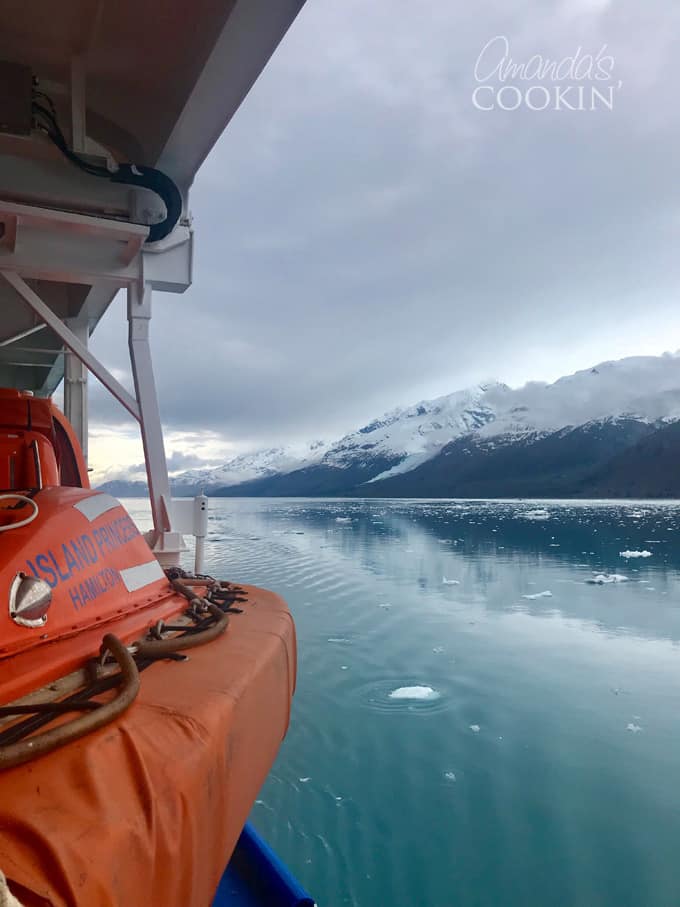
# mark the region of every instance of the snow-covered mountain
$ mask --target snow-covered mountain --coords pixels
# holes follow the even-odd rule
[[[305,464],[311,464],[321,459],[325,451],[325,441],[313,441],[306,445],[269,448],[238,456],[215,468],[192,469],[173,476],[173,485],[179,489],[183,488],[228,486],[291,471]]]
[[[458,494],[457,476],[469,475],[472,461],[478,471],[470,489],[484,488],[492,470],[522,470],[518,463],[541,455],[546,468],[551,459],[561,463],[568,449],[569,454],[551,488],[572,487],[558,476],[576,476],[579,456],[590,469],[600,468],[609,456],[617,456],[640,439],[680,419],[680,353],[653,357],[634,357],[603,363],[552,382],[530,382],[519,389],[494,381],[407,407],[398,407],[328,446],[318,441],[300,448],[281,447],[238,457],[216,469],[193,470],[173,478],[176,489],[190,491],[200,486],[221,494],[405,494],[420,486],[429,493]],[[507,457],[512,449],[512,469]]]
[[[444,446],[458,438],[474,435],[486,441],[496,438],[508,441],[545,436],[565,427],[575,427],[604,420],[628,419],[648,424],[668,422],[680,419],[680,354],[668,354],[660,357],[634,357],[604,363],[562,378],[553,383],[531,382],[515,390],[500,382],[492,382],[403,409],[396,409],[330,447],[324,457],[324,463],[343,466],[350,457],[362,456],[362,450],[400,458],[398,463],[372,479],[373,482],[410,471],[436,456]]]

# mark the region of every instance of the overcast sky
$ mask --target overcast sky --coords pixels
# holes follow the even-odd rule
[[[654,354],[680,347],[680,310],[679,63],[680,5],[672,0],[483,0],[473,5],[441,0],[310,0],[197,177],[191,196],[196,235],[194,285],[184,296],[156,295],[153,341],[162,411],[174,466],[190,465],[197,454],[215,463],[243,450],[313,438],[332,439],[395,406],[443,394],[494,376],[515,385],[530,379],[552,379],[603,360],[641,353]],[[98,474],[119,460],[136,463],[142,458],[133,427],[91,382],[92,460]],[[93,347],[115,370],[127,368],[123,301],[116,301],[95,335]],[[503,80],[498,66],[506,46],[515,64],[526,64]],[[542,75],[538,66],[574,58]],[[587,55],[598,56],[600,67],[589,68]],[[593,87],[614,107],[592,98]]]

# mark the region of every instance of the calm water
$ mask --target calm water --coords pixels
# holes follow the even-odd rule
[[[216,576],[270,587],[286,597],[296,618],[300,652],[298,687],[290,732],[252,814],[255,824],[322,904],[364,907],[678,907],[680,895],[680,506],[664,504],[414,502],[413,501],[213,500],[207,566]],[[391,699],[393,690],[416,686],[432,688],[426,699]],[[599,585],[588,583],[595,573],[623,574],[629,581]],[[651,557],[624,559],[623,550],[646,550]],[[132,515],[141,516],[140,501],[130,502]]]

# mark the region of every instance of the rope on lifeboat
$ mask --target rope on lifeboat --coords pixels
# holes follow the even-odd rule
[[[0,501],[9,499],[30,504],[33,508],[31,515],[20,521],[5,525],[0,525],[0,532],[12,530],[28,525],[38,516],[39,510],[37,502],[28,496],[20,494],[9,493],[5,494],[0,494]],[[0,907],[2,907],[2,902],[0,902]]]
[[[120,715],[134,702],[140,687],[139,672],[132,656],[125,645],[114,634],[105,634],[102,647],[106,651],[110,651],[120,667],[121,685],[115,698],[85,715],[46,731],[39,735],[0,747],[0,770],[20,765],[34,758],[51,752],[66,743],[78,739],[88,733],[105,725]]]
[[[104,635],[101,651],[101,664],[109,652],[121,668],[118,673],[95,680],[87,689],[79,691],[61,701],[34,703],[30,705],[0,706],[0,716],[30,714],[28,718],[0,732],[0,770],[13,767],[45,754],[114,720],[132,704],[140,688],[139,673],[159,659],[185,660],[181,650],[207,643],[225,632],[229,622],[229,613],[241,613],[241,609],[233,607],[233,602],[243,600],[239,594],[244,590],[227,583],[221,583],[209,577],[200,579],[182,574],[184,581],[170,580],[174,590],[185,597],[191,605],[186,613],[194,622],[194,626],[165,624],[160,621],[148,631],[149,639],[136,642],[129,649],[113,634]],[[69,712],[84,710],[87,714],[40,734],[30,736],[60,715]],[[105,703],[92,701],[92,697],[97,696],[120,685],[120,690],[112,701]],[[209,588],[205,598],[198,595],[190,588],[193,584]],[[177,631],[181,635],[163,639],[161,633]]]

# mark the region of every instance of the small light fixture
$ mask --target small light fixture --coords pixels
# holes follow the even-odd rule
[[[43,580],[19,572],[13,579],[9,592],[9,614],[13,621],[18,625],[31,628],[39,628],[44,626],[47,621],[47,614],[52,598],[52,591],[48,583]]]

